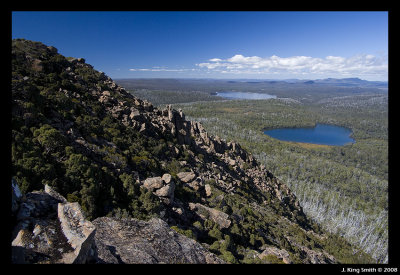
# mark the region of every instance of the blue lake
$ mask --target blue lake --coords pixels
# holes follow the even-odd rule
[[[216,93],[217,95],[218,96],[229,99],[247,99],[254,100],[265,99],[278,98],[274,95],[272,95],[264,93],[258,93],[244,92],[224,91],[222,92],[218,92]]]
[[[350,137],[352,131],[347,128],[338,126],[323,124],[318,124],[313,128],[284,128],[268,130],[264,131],[264,134],[282,141],[287,141],[307,143],[327,145],[341,146],[350,143],[355,143],[354,139]]]

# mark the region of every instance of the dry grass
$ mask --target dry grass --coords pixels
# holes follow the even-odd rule
[[[299,146],[306,149],[329,149],[333,146],[328,145],[314,144],[310,143],[294,142],[287,142],[293,145]]]

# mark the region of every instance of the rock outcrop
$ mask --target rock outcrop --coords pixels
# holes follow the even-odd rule
[[[210,252],[195,241],[170,229],[167,223],[158,218],[154,218],[148,221],[143,221],[135,219],[118,219],[105,217],[101,217],[92,222],[96,226],[97,232],[95,236],[95,242],[98,249],[98,254],[97,263],[134,264],[140,263],[153,264],[160,263],[189,264],[219,264],[225,262]]]
[[[291,264],[294,263],[290,260],[290,256],[289,253],[285,250],[274,247],[273,247],[270,246],[266,247],[262,253],[257,256],[261,259],[269,255],[273,255],[287,264]]]
[[[73,264],[93,263],[104,264],[173,263],[212,264],[226,263],[195,241],[172,230],[165,221],[155,217],[147,222],[135,219],[121,219],[105,217],[98,218],[92,222],[86,220],[78,203],[70,203],[62,196],[46,184],[45,191],[34,191],[23,197],[19,192],[18,187],[13,179],[12,191],[15,197],[12,203],[17,222],[14,228],[12,246],[12,263],[50,263]],[[160,179],[153,179],[145,181],[155,187],[157,180],[167,185],[158,189],[156,193],[166,187],[170,188],[173,183],[170,175],[165,175]],[[158,195],[163,198],[170,196],[169,191],[161,191]]]
[[[175,184],[170,174],[165,174],[161,177],[154,177],[148,178],[144,181],[142,186],[147,189],[151,191],[163,201],[164,203],[169,204],[173,202],[174,196]]]
[[[189,209],[197,213],[201,218],[201,219],[205,220],[209,219],[213,221],[217,224],[218,224],[219,228],[228,228],[231,224],[231,222],[229,218],[229,215],[216,209],[210,208],[205,206],[198,203],[189,203]]]
[[[18,211],[14,217],[16,222],[12,234],[13,238],[12,245],[12,263],[87,263],[95,254],[95,249],[93,239],[95,229],[91,222],[85,219],[78,204],[76,203],[68,203],[65,198],[46,185],[44,191],[34,191],[21,198],[18,207]]]
[[[64,256],[63,259],[65,263],[85,263],[90,255],[93,244],[93,240],[95,233],[95,228],[92,223],[86,220],[83,215],[79,205],[77,202],[73,203],[69,203],[58,203],[58,219],[59,219],[62,231],[68,242],[74,250],[73,253]]]

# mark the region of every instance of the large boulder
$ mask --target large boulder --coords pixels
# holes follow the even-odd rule
[[[180,263],[202,264],[225,263],[215,255],[207,250],[195,241],[172,230],[167,223],[158,218],[154,218],[148,221],[143,221],[135,219],[119,219],[107,217],[102,217],[94,220],[93,223],[97,229],[95,236],[95,241],[97,249],[97,263],[132,264],[142,264],[146,263],[150,264],[163,263],[173,264]]]

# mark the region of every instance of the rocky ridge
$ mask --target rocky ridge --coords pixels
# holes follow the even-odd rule
[[[322,249],[325,236],[305,215],[297,199],[285,184],[275,177],[250,154],[237,143],[210,136],[199,122],[186,120],[183,111],[173,109],[170,105],[163,109],[156,108],[150,102],[136,98],[103,73],[97,72],[81,58],[65,58],[58,54],[56,49],[36,42],[17,40],[16,47],[27,48],[20,52],[15,49],[15,54],[25,68],[13,76],[13,104],[12,113],[26,128],[41,127],[33,133],[33,141],[42,146],[44,155],[63,167],[71,165],[69,161],[79,153],[117,178],[129,175],[133,182],[117,182],[109,188],[111,196],[117,188],[127,193],[148,192],[159,201],[159,208],[143,201],[142,206],[156,213],[146,221],[118,216],[108,204],[103,208],[104,214],[95,216],[91,221],[84,218],[87,205],[91,205],[83,194],[91,194],[86,187],[69,194],[59,183],[68,179],[53,180],[53,186],[43,185],[44,191],[32,191],[25,194],[18,208],[15,202],[12,207],[16,212],[13,240],[13,258],[16,262],[109,263],[182,263],[271,262],[271,257],[285,263],[334,263],[337,259]],[[149,140],[167,141],[166,152],[157,156],[157,169],[143,172],[132,162],[124,162],[122,157],[127,150],[105,135],[85,135],[78,126],[83,123],[76,117],[84,111],[90,117],[109,116],[119,123],[120,129],[127,129]],[[44,111],[49,115],[45,118],[34,113],[35,109],[25,103],[37,89],[20,88],[35,81],[43,73],[47,73],[47,77],[54,77],[54,72],[63,76],[62,85],[53,85],[41,91],[40,96],[47,93],[70,106],[79,106],[79,111],[63,113],[49,105]],[[63,147],[54,142],[49,145],[48,137],[38,132],[45,123],[55,129],[57,138],[63,141]],[[77,154],[73,155],[62,152],[67,144]],[[310,249],[313,242],[320,243],[318,248]],[[148,161],[147,157],[140,155],[131,158],[142,159]],[[100,182],[92,188],[106,185]],[[19,170],[18,177],[26,170]],[[81,207],[76,201],[84,203]],[[14,197],[20,197],[16,191]]]

